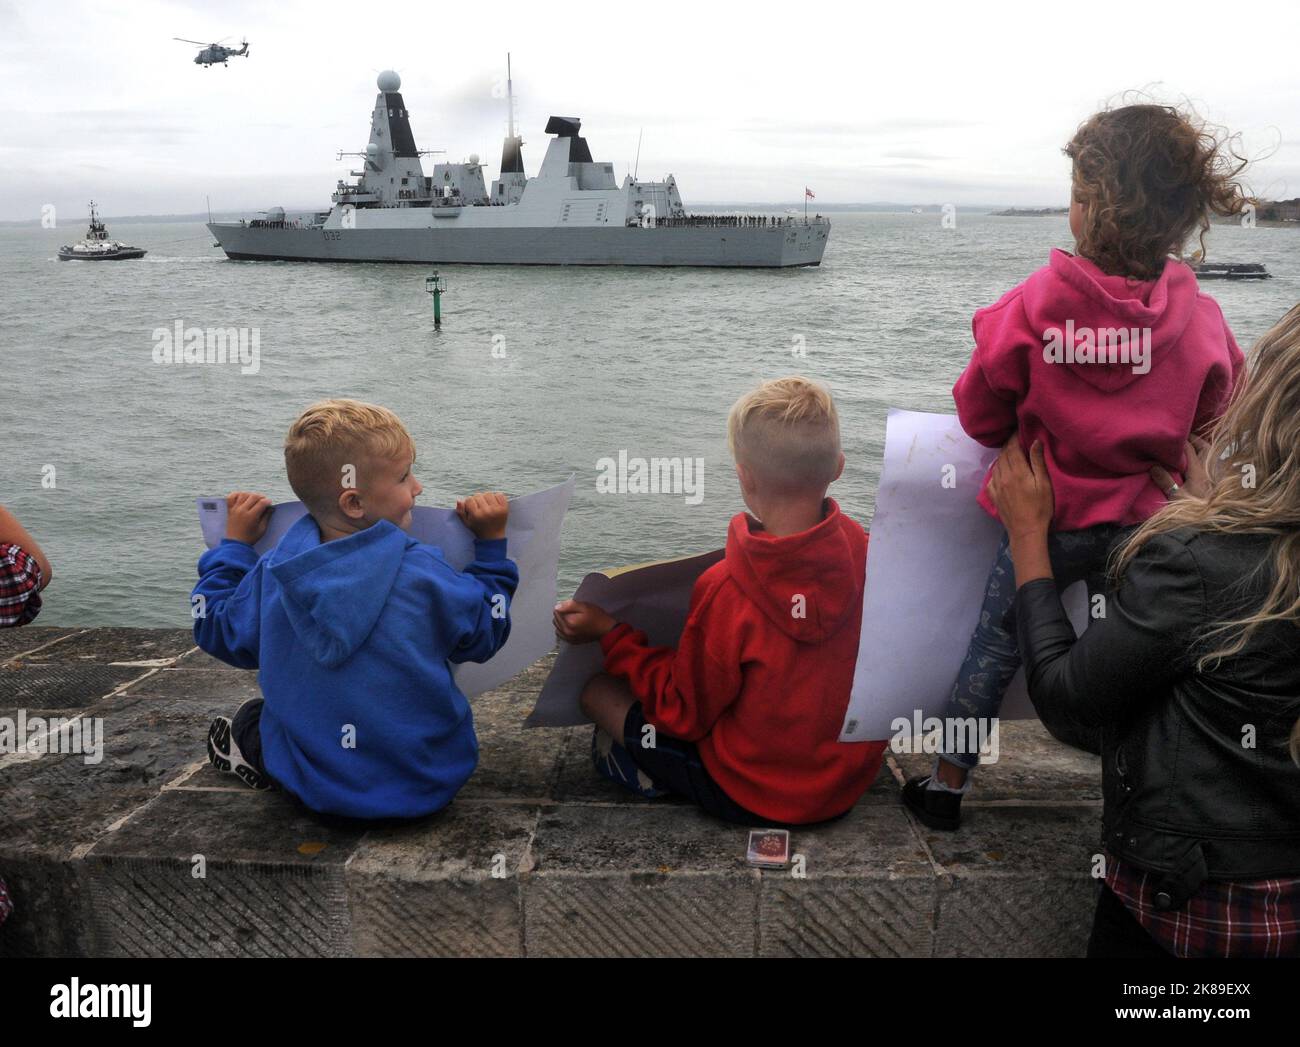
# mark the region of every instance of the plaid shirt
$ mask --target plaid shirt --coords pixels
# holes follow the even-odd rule
[[[41,568],[36,558],[14,543],[0,543],[0,627],[25,625],[36,617],[41,607],[41,598],[39,594],[42,578]]]
[[[1272,958],[1300,956],[1300,878],[1272,879],[1249,881],[1206,881],[1181,909],[1160,912],[1154,905],[1154,884],[1158,876],[1106,854],[1106,884],[1145,929],[1168,951],[1177,957]]]

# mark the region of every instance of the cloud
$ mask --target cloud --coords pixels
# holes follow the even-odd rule
[[[158,136],[168,136],[178,141],[202,133],[177,113],[158,110],[85,109],[40,112],[26,111],[0,111],[0,125],[5,128],[9,139],[23,142],[27,147],[70,146],[92,149],[119,145],[125,139],[154,139]]]
[[[642,128],[641,174],[677,173],[688,200],[782,200],[817,178],[820,200],[861,201],[902,192],[903,199],[992,202],[992,189],[1026,203],[1059,201],[1069,168],[1059,149],[1082,119],[1130,85],[1152,83],[1164,94],[1213,102],[1203,111],[1230,128],[1252,129],[1268,153],[1248,176],[1272,195],[1296,192],[1300,78],[1286,33],[1263,34],[1214,50],[1214,62],[1188,62],[1186,55],[1208,53],[1197,19],[1171,20],[1159,8],[1100,0],[1084,21],[1066,9],[1036,8],[995,20],[970,5],[934,17],[903,7],[847,8],[813,0],[798,11],[808,47],[787,55],[789,7],[755,0],[742,19],[718,6],[696,5],[681,31],[662,32],[663,18],[623,4],[601,9],[600,18],[555,18],[553,6],[498,0],[489,31],[458,24],[445,4],[405,9],[400,32],[382,18],[356,18],[356,0],[287,0],[275,5],[239,0],[215,8],[203,0],[140,0],[114,5],[84,0],[0,0],[0,145],[5,161],[0,218],[24,218],[56,168],[76,201],[108,187],[125,208],[191,212],[206,192],[256,204],[324,199],[349,164],[334,162],[335,151],[364,148],[378,69],[398,69],[419,145],[457,159],[475,151],[493,165],[505,128],[504,51],[513,51],[517,108],[527,167],[535,174],[547,141],[542,129],[549,114],[580,115],[595,155],[622,170],[634,161]],[[252,57],[212,71],[196,68],[190,45],[171,42],[172,35],[204,40],[248,34]],[[1026,62],[1057,60],[1064,46],[1072,57],[1069,76],[1025,76]],[[1293,22],[1290,4],[1262,0],[1251,13],[1261,24]]]
[[[911,150],[899,150],[882,154],[885,159],[944,161],[960,159],[951,155],[945,155],[922,149],[913,149]]]

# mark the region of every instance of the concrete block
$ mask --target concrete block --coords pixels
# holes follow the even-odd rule
[[[543,811],[533,843],[534,870],[523,881],[526,953],[530,956],[752,956],[756,949],[756,912],[760,877],[744,863],[748,831],[716,821],[693,809],[651,806],[644,808],[564,806]]]
[[[174,661],[174,667],[180,669],[209,670],[219,670],[237,673],[249,671],[240,669],[214,658],[205,652],[196,648]]]
[[[760,955],[768,956],[826,956],[915,957],[931,955],[938,890],[935,871],[902,809],[863,801],[843,819],[825,826],[791,830],[791,855],[803,857],[802,879],[788,871],[762,871],[759,916]]]
[[[193,699],[206,702],[214,698],[222,699],[222,708],[229,710],[223,714],[230,716],[246,699],[262,697],[255,671],[236,670],[229,672],[219,672],[207,669],[164,668],[142,679],[127,689],[125,693],[138,696],[163,696],[180,699]]]
[[[319,819],[280,793],[216,793],[172,790],[164,793],[91,851],[84,861],[90,901],[89,952],[101,956],[344,956],[351,952],[347,895],[343,869],[365,831],[361,825]]]
[[[194,647],[193,634],[188,630],[166,629],[112,628],[98,628],[88,630],[37,653],[33,658],[45,662],[90,662],[102,664],[130,662],[169,660],[178,657]]]
[[[944,875],[940,885],[935,953],[941,956],[1083,956],[1097,896],[1097,881],[1092,878],[1093,856],[1100,851],[1100,811],[1094,808],[1060,807],[984,808],[986,816],[963,823],[962,829],[952,834],[918,829]]]
[[[123,695],[87,706],[82,717],[100,717],[103,727],[103,759],[99,765],[84,768],[93,778],[110,780],[124,784],[137,783],[159,787],[172,779],[187,765],[206,758],[207,729],[213,716],[227,707],[220,698],[197,700]]]
[[[72,628],[29,626],[0,630],[0,662],[21,656],[36,649],[75,634],[80,630]]]
[[[63,957],[86,955],[90,919],[86,891],[79,864],[54,860],[39,855],[24,857],[7,854],[0,861],[0,869],[14,903],[14,910],[0,931],[0,958],[11,959],[58,956]]]
[[[476,734],[479,742],[479,764],[473,776],[458,795],[458,799],[511,798],[535,802],[550,797],[564,745],[564,732],[544,729],[524,729],[523,722],[531,710],[534,696],[503,687],[471,699]]]
[[[110,666],[81,661],[40,663],[29,660],[12,660],[0,666],[0,702],[7,706],[36,707],[54,710],[77,710],[148,672],[144,667]]]
[[[450,807],[431,818],[411,825],[369,831],[346,868],[354,953],[363,956],[522,956],[523,936],[519,872],[527,860],[529,843],[537,820],[537,808],[518,804],[470,803],[458,798]]]

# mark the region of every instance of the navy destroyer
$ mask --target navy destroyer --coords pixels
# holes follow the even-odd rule
[[[208,229],[230,259],[493,264],[754,267],[816,266],[821,263],[831,224],[822,216],[688,215],[672,174],[663,182],[640,181],[631,173],[618,185],[611,163],[594,161],[577,117],[552,116],[544,129],[551,137],[538,175],[526,177],[521,138],[516,132],[511,83],[507,89],[508,123],[498,178],[487,188],[478,155],[470,155],[464,163],[436,163],[426,176],[400,89],[400,76],[391,70],[380,74],[369,142],[351,182],[339,181],[329,210],[294,219],[277,207],[250,221],[209,223]]]

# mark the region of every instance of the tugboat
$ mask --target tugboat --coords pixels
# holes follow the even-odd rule
[[[1190,266],[1198,279],[1258,280],[1271,278],[1271,274],[1266,271],[1264,265],[1257,263],[1217,263],[1193,262]]]
[[[78,243],[61,247],[58,254],[59,260],[121,260],[142,258],[146,254],[146,250],[131,246],[109,239],[105,225],[98,217],[95,207],[95,202],[90,202],[90,222],[86,236]]]

